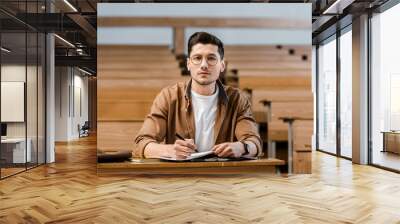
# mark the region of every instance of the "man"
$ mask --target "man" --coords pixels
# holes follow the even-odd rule
[[[154,101],[150,113],[146,118],[142,127],[135,139],[136,146],[134,150],[135,157],[154,158],[166,157],[184,159],[194,152],[200,152],[212,150],[219,157],[248,157],[260,156],[262,152],[261,142],[251,110],[248,98],[236,88],[223,86],[219,79],[220,74],[225,68],[223,43],[217,37],[205,32],[197,32],[192,35],[188,42],[188,54],[187,67],[191,75],[191,80],[164,88]]]

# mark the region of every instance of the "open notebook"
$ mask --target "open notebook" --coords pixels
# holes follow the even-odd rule
[[[206,151],[204,152],[192,153],[190,156],[184,159],[180,159],[169,157],[162,157],[160,158],[164,160],[175,161],[187,161],[195,159],[204,157],[208,155],[213,154],[213,151]]]
[[[208,156],[213,154],[213,151],[206,151],[204,152],[194,153],[190,156],[184,159],[179,159],[168,157],[162,157],[159,159],[170,161],[203,161],[207,162],[224,161],[235,161],[250,160],[254,160],[258,159],[257,157],[253,157],[245,156],[238,158],[220,158],[216,156]]]

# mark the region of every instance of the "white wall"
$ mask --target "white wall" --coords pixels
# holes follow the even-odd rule
[[[12,81],[25,82],[26,84],[26,68],[28,72],[28,74],[32,74],[32,73],[35,68],[31,66],[26,67],[24,63],[24,65],[13,64],[15,65],[9,64],[7,65],[2,65],[1,68],[1,81]],[[7,136],[10,137],[25,137],[25,122],[8,122],[7,125]],[[33,96],[33,93],[31,94],[28,93],[28,96]],[[1,110],[7,110],[7,108],[1,108]]]
[[[68,94],[70,81],[69,68],[67,67],[56,67],[55,70],[55,141],[68,141],[69,136],[68,134],[69,130],[69,126],[68,122],[69,118],[69,101],[70,99]]]
[[[43,82],[44,74],[43,74],[40,66],[38,67],[29,65],[27,66],[19,64],[5,64],[1,66],[1,74],[2,78],[1,81],[18,82],[23,82],[25,83],[26,99],[22,99],[25,97],[21,97],[22,102],[22,104],[19,108],[1,107],[2,112],[13,113],[22,113],[22,121],[16,122],[7,122],[7,138],[24,138],[25,136],[29,139],[32,161],[36,162],[37,154],[39,154],[39,163],[44,163],[44,144],[45,146],[44,137],[44,127],[45,123],[44,118],[44,95]],[[2,95],[2,98],[10,98],[6,95]],[[19,90],[23,93],[25,91]],[[26,114],[26,120],[25,117],[25,112]],[[4,94],[3,89],[2,92]]]
[[[1,122],[24,122],[25,120],[24,114],[25,92],[25,82],[9,82],[1,81],[1,109],[2,107],[1,114]]]
[[[79,71],[75,70],[74,81],[73,85],[75,90],[73,93],[74,102],[70,104],[74,104],[74,108],[72,110],[72,114],[71,125],[72,129],[71,132],[72,138],[77,138],[79,137],[79,133],[77,128],[78,124],[81,126],[83,125],[85,121],[88,121],[88,80],[87,76],[83,77]],[[78,72],[78,74],[75,73]]]
[[[98,3],[98,17],[176,17],[231,18],[269,18],[302,20],[311,22],[311,4],[307,3],[299,4],[272,4],[250,3],[202,3],[194,4],[172,3],[153,4],[149,3],[142,4],[140,3],[131,4],[113,3]],[[187,40],[192,33],[200,30],[216,34],[226,45],[249,44],[286,44],[307,45],[311,45],[311,25],[309,29],[277,29],[259,28],[255,29],[243,28],[214,28],[188,27],[185,32],[185,40]],[[173,33],[171,28],[151,27],[98,27],[98,44],[129,44],[133,45],[138,44],[160,44],[172,46],[173,41]]]
[[[88,119],[88,78],[85,76],[77,69],[69,67],[56,67],[56,77],[55,84],[56,88],[55,95],[55,141],[68,141],[79,138],[78,124],[83,125]],[[79,106],[76,105],[82,105],[82,115],[79,111]]]
[[[1,68],[1,81],[20,81],[25,82],[25,77],[26,73],[25,69],[26,69],[25,65],[2,65]],[[33,68],[29,66],[28,65],[28,70]]]

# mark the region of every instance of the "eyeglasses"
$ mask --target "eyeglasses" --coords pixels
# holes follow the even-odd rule
[[[217,56],[213,55],[209,55],[205,57],[206,61],[208,65],[213,66],[217,64],[218,60],[219,60]],[[201,64],[203,60],[203,56],[201,55],[192,55],[194,56],[190,57],[190,61],[195,65],[199,65]]]

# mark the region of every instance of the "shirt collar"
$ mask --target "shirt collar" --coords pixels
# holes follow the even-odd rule
[[[220,80],[218,79],[216,82],[216,84],[219,89],[218,93],[219,97],[224,104],[227,104],[228,102],[228,97],[226,92],[224,86]],[[191,100],[191,89],[192,79],[191,79],[187,81],[186,80],[185,87],[185,99],[188,100],[186,101]]]

